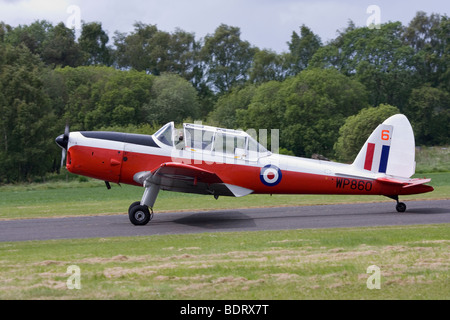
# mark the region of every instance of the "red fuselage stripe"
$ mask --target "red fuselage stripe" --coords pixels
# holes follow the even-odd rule
[[[273,187],[265,185],[261,182],[260,175],[262,168],[258,166],[202,162],[198,164],[194,163],[189,164],[214,173],[225,183],[253,190],[255,194],[347,194],[370,195],[386,195],[413,194],[417,191],[428,192],[424,190],[413,190],[414,187],[403,189],[401,185],[388,185],[379,183],[375,180],[343,178],[332,175],[323,175],[286,170],[282,169],[282,178],[280,183]],[[139,186],[133,179],[136,173],[152,170],[167,162],[174,162],[189,161],[189,159],[175,159],[165,156],[97,148],[76,145],[69,149],[70,157],[67,164],[67,169],[73,173],[111,182],[129,184]]]

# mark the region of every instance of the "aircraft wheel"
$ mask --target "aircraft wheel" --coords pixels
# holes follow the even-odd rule
[[[147,224],[152,218],[153,214],[152,214],[147,206],[143,206],[139,205],[132,206],[130,211],[129,212],[129,218],[131,223],[137,226],[143,226]]]
[[[406,204],[401,202],[397,204],[396,209],[399,213],[404,213],[406,210]]]
[[[132,203],[129,208],[128,211],[130,213],[132,208],[138,205],[140,205],[140,201],[135,201],[137,202]]]

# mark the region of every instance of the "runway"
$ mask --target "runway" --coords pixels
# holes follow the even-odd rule
[[[404,213],[397,213],[394,202],[314,206],[225,210],[202,212],[190,212],[156,213],[154,219],[146,226],[140,227],[134,226],[129,222],[128,215],[63,218],[0,221],[0,242],[69,239],[161,235],[178,234],[186,234],[210,232],[228,232],[295,229],[318,228],[329,228],[426,224],[435,224],[450,223],[450,200],[437,200],[433,201],[407,201],[408,210]]]

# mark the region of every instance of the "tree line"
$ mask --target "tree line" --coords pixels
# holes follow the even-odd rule
[[[307,157],[316,152],[341,161],[351,161],[375,125],[384,118],[399,112],[405,113],[413,124],[418,145],[445,145],[449,143],[450,97],[450,21],[446,15],[418,13],[406,27],[399,22],[389,22],[376,29],[357,27],[351,22],[326,44],[305,24],[292,33],[287,52],[277,53],[271,50],[258,48],[243,40],[239,28],[222,24],[211,34],[197,40],[194,34],[178,29],[173,32],[161,31],[154,25],[136,22],[131,33],[115,32],[111,40],[99,22],[84,23],[78,40],[73,30],[60,23],[55,26],[45,20],[15,27],[0,22],[0,183],[30,180],[59,170],[60,152],[53,140],[69,122],[72,130],[120,130],[151,134],[164,123],[200,120],[211,125],[245,129],[280,129],[280,145],[282,152]]]

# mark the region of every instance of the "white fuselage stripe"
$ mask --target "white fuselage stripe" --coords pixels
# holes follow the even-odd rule
[[[167,157],[171,157],[174,162],[179,162],[195,164],[224,164],[246,166],[256,167],[261,168],[268,165],[273,165],[283,170],[302,173],[332,176],[341,175],[364,177],[368,179],[375,179],[380,176],[365,170],[361,170],[349,165],[332,162],[302,158],[277,154],[273,154],[260,158],[256,161],[251,161],[225,156],[222,154],[214,154],[210,151],[208,152],[185,150],[178,150],[172,147],[161,144],[159,148],[102,139],[88,138],[84,136],[79,132],[71,132],[70,136],[68,148],[75,146],[80,146],[113,150]]]

